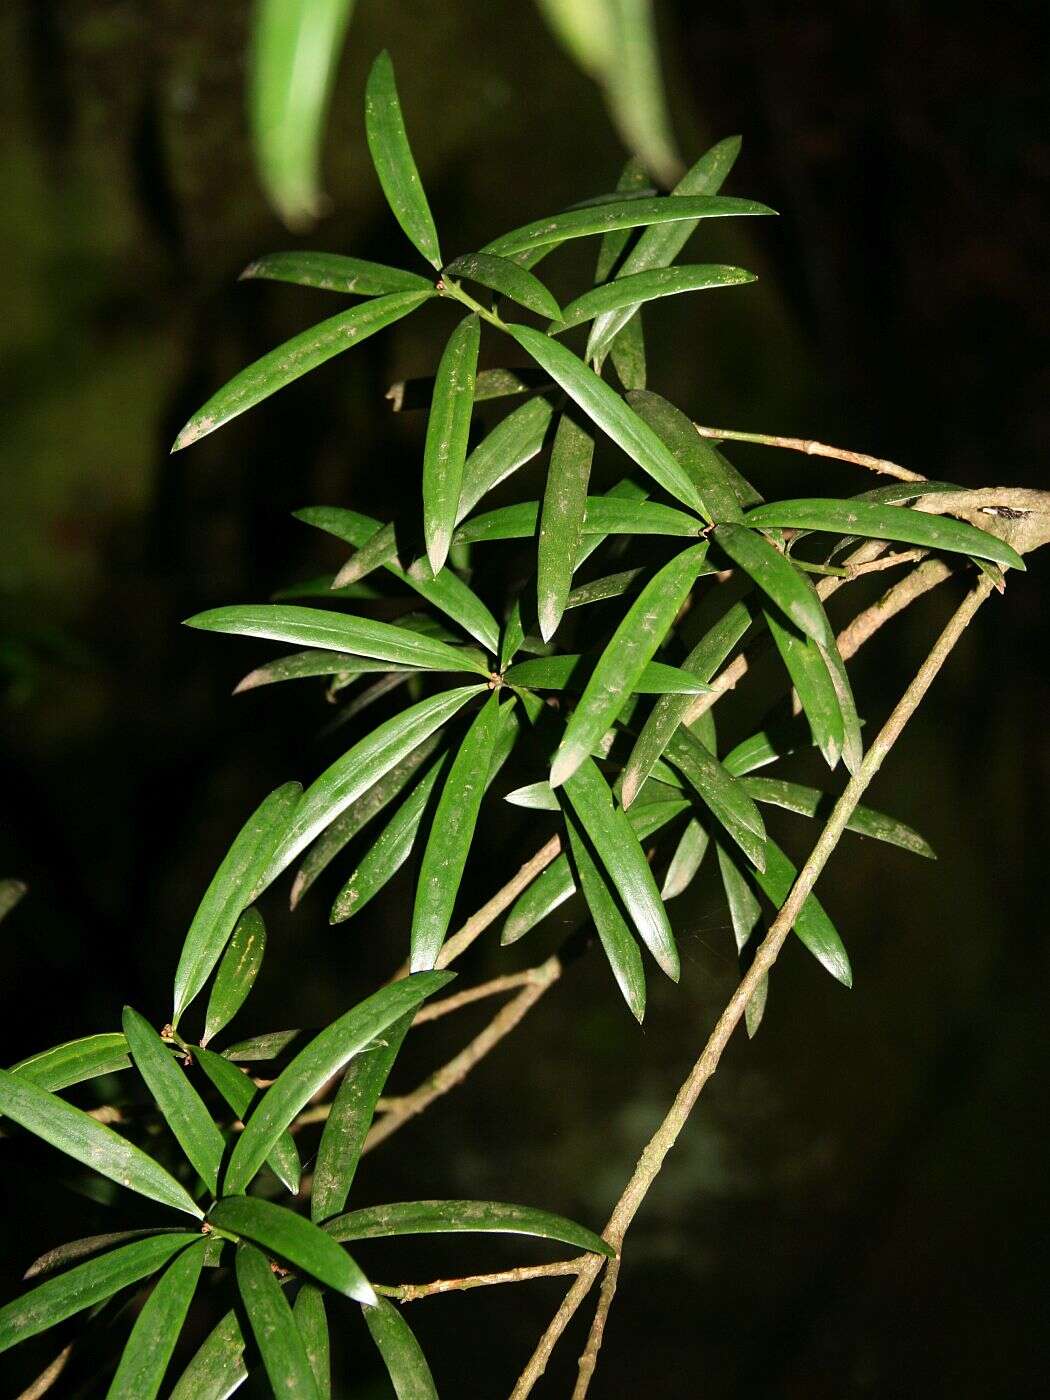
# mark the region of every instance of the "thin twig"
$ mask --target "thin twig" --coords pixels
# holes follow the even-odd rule
[[[582,1255],[575,1259],[534,1266],[524,1266],[493,1273],[438,1280],[429,1283],[388,1286],[373,1284],[377,1292],[406,1303],[449,1292],[526,1281],[543,1278],[578,1274],[588,1255]]]
[[[371,1128],[364,1143],[363,1152],[370,1151],[436,1100],[461,1083],[478,1063],[507,1035],[512,1031],[561,974],[561,963],[556,955],[534,970],[534,977],[460,1053],[433,1074],[411,1094],[385,1100],[386,1113]]]
[[[882,475],[890,476],[903,481],[922,482],[926,480],[924,476],[890,461],[869,455],[831,446],[818,441],[710,427],[694,424],[700,436],[721,441],[737,441],[797,451],[809,455],[851,463]]]
[[[477,1001],[541,981],[545,981],[545,975],[541,967],[533,967],[517,973],[503,975],[438,1001],[424,1004],[416,1014],[412,1023],[413,1027],[438,1019]]]
[[[913,602],[949,577],[953,569],[940,559],[931,559],[924,562],[892,587],[876,602],[860,613],[838,634],[837,645],[843,662],[850,660],[863,644],[873,636],[879,629]]]
[[[689,1117],[700,1092],[716,1070],[724,1050],[762,978],[769,973],[801,909],[842,836],[855,808],[975,613],[991,593],[994,584],[984,576],[959,605],[863,759],[861,767],[844,790],[765,938],[756,950],[752,965],[739,983],[659,1128],[646,1145],[631,1177],[609,1219],[603,1236],[619,1252],[626,1232]],[[597,1278],[604,1261],[596,1258],[586,1261],[513,1389],[511,1400],[525,1400],[543,1373],[555,1345]]]
[[[617,1257],[608,1263],[600,1292],[598,1303],[585,1347],[578,1360],[578,1376],[571,1400],[585,1400],[596,1366],[598,1354],[603,1342],[605,1325],[616,1292],[621,1259]]]

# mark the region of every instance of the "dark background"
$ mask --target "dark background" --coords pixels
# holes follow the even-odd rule
[[[317,501],[390,512],[418,489],[419,418],[392,418],[381,394],[391,379],[431,370],[450,314],[439,306],[337,360],[186,453],[167,456],[176,428],[227,376],[278,341],[340,307],[316,292],[235,282],[258,252],[302,244],[412,264],[367,164],[360,115],[363,74],[380,46],[392,48],[411,133],[448,255],[613,182],[624,156],[593,87],[570,65],[528,4],[362,5],[352,27],[325,152],[332,211],[305,239],[281,229],[257,191],[243,116],[245,4],[11,1],[0,14],[5,81],[0,99],[3,420],[0,579],[0,873],[27,879],[31,894],[3,926],[3,1063],[66,1037],[117,1026],[125,1000],[161,1024],[180,940],[210,873],[248,810],[280,780],[310,777],[341,750],[317,735],[332,713],[312,682],[230,698],[234,681],[274,649],[179,629],[199,608],[255,599],[340,562],[287,513]],[[841,847],[820,889],[851,949],[856,987],[847,994],[789,944],[756,1042],[736,1039],[631,1233],[594,1396],[1022,1396],[1045,1387],[1045,839],[1049,769],[1044,559],[977,620],[872,791],[874,804],[919,824],[941,856],[936,865],[857,842]],[[703,256],[755,267],[759,287],[663,307],[649,317],[650,382],[704,421],[840,441],[957,483],[1043,486],[1048,413],[1043,205],[1050,163],[1035,5],[780,4],[660,6],[675,120],[687,157],[734,130],[746,138],[729,190],[772,203],[782,218],[704,232]],[[599,1226],[734,983],[731,934],[711,885],[676,916],[686,962],[680,989],[654,983],[644,1033],[629,1020],[598,958],[586,958],[464,1087],[366,1161],[355,1201],[480,1195],[539,1203]],[[371,989],[403,954],[410,883],[402,880],[355,922],[329,930],[326,904],[349,869],[347,859],[293,917],[269,897],[270,952],[239,1032],[326,1021]],[[556,1281],[416,1303],[410,1315],[445,1395],[504,1395],[564,1288]],[[61,1190],[54,1155],[6,1140],[3,1296],[42,1247],[130,1219]],[[872,723],[885,713],[948,611],[949,584],[862,655],[855,684]],[[360,1254],[381,1280],[417,1279],[549,1257],[521,1242],[468,1238]],[[462,907],[485,898],[538,843],[535,827],[493,802]],[[864,489],[858,473],[751,449],[735,459],[773,491]],[[394,1078],[406,1088],[483,1022],[466,1014],[419,1033]],[[386,1394],[356,1322],[347,1316],[345,1397]],[[514,965],[489,936],[461,969],[471,981]],[[578,1328],[562,1344],[542,1394],[568,1394]],[[12,1355],[12,1394],[51,1351]]]

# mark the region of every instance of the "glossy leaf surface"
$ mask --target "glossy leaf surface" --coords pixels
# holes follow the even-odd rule
[[[425,259],[440,270],[441,258],[437,232],[409,144],[390,57],[384,50],[373,63],[366,85],[365,100],[366,137],[373,162],[386,199],[404,233]]]
[[[255,907],[250,907],[240,915],[222,957],[208,1001],[201,1044],[205,1045],[229,1023],[241,1008],[250,992],[261,967],[266,945],[266,927],[261,915]]]
[[[193,1053],[202,1070],[242,1124],[247,1118],[251,1107],[258,1099],[262,1091],[255,1084],[252,1079],[227,1058],[199,1046]],[[295,1140],[290,1133],[286,1132],[279,1137],[267,1159],[268,1164],[285,1187],[294,1194],[298,1193],[301,1179],[301,1164]]]
[[[784,613],[788,619],[806,635],[821,643],[833,640],[821,603],[810,580],[794,566],[788,558],[754,530],[744,525],[726,522],[716,526],[711,536],[724,551]]]
[[[230,1196],[214,1204],[208,1218],[220,1228],[260,1245],[337,1292],[363,1303],[372,1303],[376,1295],[363,1273],[347,1252],[339,1247],[331,1236],[294,1211],[273,1202],[254,1197]]]
[[[622,277],[582,294],[566,305],[549,330],[557,334],[594,318],[601,314],[627,307],[636,307],[655,299],[690,292],[745,284],[757,280],[755,275],[742,268],[724,265],[707,264],[691,266],[659,268]]]
[[[437,575],[444,566],[459,510],[462,481],[474,398],[474,388],[480,339],[480,320],[475,313],[464,318],[450,336],[438,366],[427,428],[423,465],[423,519],[427,553],[432,572]]]
[[[292,1400],[319,1400],[316,1384],[308,1356],[290,1307],[265,1255],[252,1244],[240,1244],[236,1251],[236,1278],[246,1314],[274,1394]]]
[[[526,269],[508,259],[481,252],[460,256],[445,268],[445,274],[474,281],[514,301],[521,306],[547,318],[559,318],[562,313],[555,298],[542,282]]]
[[[227,1400],[247,1380],[248,1374],[243,1358],[245,1341],[236,1312],[227,1312],[204,1341],[183,1372],[171,1393],[169,1400]]]
[[[253,261],[240,275],[240,280],[265,280],[289,283],[350,295],[373,296],[405,292],[433,292],[433,284],[425,278],[406,270],[352,257],[315,251],[291,251],[266,255]]]
[[[486,1201],[460,1200],[426,1200],[383,1205],[350,1212],[328,1222],[323,1229],[336,1241],[346,1242],[390,1236],[454,1232],[488,1232],[522,1234],[564,1243],[574,1248],[613,1257],[615,1251],[593,1232],[565,1218],[537,1208]]]
[[[107,1394],[107,1400],[152,1400],[158,1393],[199,1281],[209,1241],[201,1240],[184,1250],[168,1267],[144,1305],[135,1322]]]
[[[375,1306],[363,1309],[366,1324],[387,1369],[397,1400],[437,1400],[437,1392],[430,1370],[423,1353],[408,1324],[395,1306],[384,1298],[379,1298]]]
[[[621,913],[611,889],[589,850],[583,834],[572,814],[565,812],[565,824],[577,880],[617,984],[631,1012],[639,1023],[643,1022],[646,1000],[646,986],[641,954],[637,943]]]
[[[708,441],[701,437],[689,417],[656,393],[644,390],[627,393],[628,402],[661,439],[695,483],[704,507],[705,518],[712,522],[739,521],[742,516],[733,481],[726,470],[724,460]]]
[[[594,439],[570,413],[561,413],[552,446],[539,524],[539,536],[537,552],[537,613],[541,636],[545,642],[554,635],[565,609],[571,588],[572,577],[581,544],[587,505],[587,491],[594,449]]]

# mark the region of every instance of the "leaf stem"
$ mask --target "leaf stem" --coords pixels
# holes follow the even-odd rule
[[[498,329],[507,332],[508,326],[498,315],[485,307],[462,288],[460,284],[443,273],[437,284],[438,295],[447,295],[460,302],[484,320]]]

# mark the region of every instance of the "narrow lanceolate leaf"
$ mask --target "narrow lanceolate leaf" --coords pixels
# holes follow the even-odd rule
[[[203,1102],[157,1033],[142,1016],[130,1007],[124,1007],[123,1027],[134,1062],[156,1102],[162,1116],[189,1160],[213,1195],[217,1191],[219,1166],[224,1152],[223,1138]]]
[[[654,299],[690,292],[745,284],[757,280],[756,275],[742,268],[715,264],[703,264],[678,267],[660,268],[623,277],[584,293],[565,306],[559,319],[552,322],[550,333],[557,334],[595,318],[600,314],[628,307],[636,307]]]
[[[193,415],[179,433],[171,451],[177,451],[189,446],[305,374],[417,309],[432,293],[411,292],[393,294],[365,302],[319,323],[260,358],[233,378]]]
[[[201,1045],[205,1045],[233,1019],[247,998],[261,967],[266,945],[266,926],[257,908],[251,907],[241,914],[221,960],[208,1002]]]
[[[643,1021],[646,1001],[645,975],[639,947],[624,919],[610,887],[590,852],[576,820],[566,810],[565,823],[577,880],[614,976],[627,1005],[639,1024]]]
[[[200,1240],[181,1253],[168,1267],[138,1315],[107,1394],[107,1400],[152,1400],[158,1393],[198,1284],[209,1240]]]
[[[290,1306],[265,1254],[251,1244],[240,1244],[236,1252],[236,1277],[244,1308],[274,1395],[296,1400],[319,1400],[316,1384],[305,1346],[294,1320]]]
[[[423,469],[423,520],[428,560],[435,576],[443,569],[458,513],[474,395],[474,388],[480,339],[480,320],[476,313],[464,318],[450,336],[438,366],[425,443]]]
[[[0,1111],[40,1138],[106,1177],[144,1196],[197,1217],[204,1214],[180,1183],[153,1159],[109,1128],[56,1096],[7,1071],[0,1070]]]
[[[785,614],[792,623],[807,635],[823,644],[833,639],[819,599],[810,580],[764,537],[744,525],[726,522],[716,526],[711,535],[722,549]],[[752,512],[745,518],[750,522]]]
[[[426,1359],[411,1329],[396,1307],[384,1298],[378,1298],[375,1306],[363,1309],[366,1324],[387,1369],[397,1400],[438,1400],[438,1394]]]
[[[680,771],[717,819],[755,865],[760,867],[764,861],[765,830],[761,815],[753,800],[703,743],[686,729],[679,728],[668,743],[667,758]]]
[[[246,1062],[251,1063],[276,1059],[305,1033],[299,1029],[268,1031],[245,1039],[228,1047],[222,1053],[222,1057],[235,1063]]]
[[[315,251],[291,251],[266,255],[252,262],[240,275],[240,280],[267,280],[284,282],[351,295],[373,296],[404,292],[432,292],[433,282],[409,271],[357,258]]]
[[[331,1400],[331,1386],[330,1339],[322,1291],[314,1285],[304,1284],[300,1288],[293,1307],[293,1315],[304,1344],[317,1387],[320,1400]]]
[[[563,784],[566,796],[620,896],[637,932],[663,970],[675,982],[680,974],[680,961],[668,919],[651,871],[626,814],[615,804],[609,787],[594,761],[588,757]]]
[[[779,779],[746,777],[741,780],[745,789],[756,801],[771,804],[808,817],[815,817],[824,807],[829,811],[834,802],[833,796],[808,786]],[[936,859],[935,853],[927,841],[915,830],[903,822],[865,806],[858,806],[847,823],[847,829],[930,859]]]
[[[566,211],[518,228],[488,243],[481,251],[506,257],[528,254],[577,238],[604,234],[612,231],[688,221],[694,223],[704,218],[773,214],[774,210],[760,203],[736,198],[702,196],[698,197],[673,196],[618,201]]]
[[[603,652],[570,719],[552,765],[550,780],[552,787],[558,787],[577,770],[612,723],[665,636],[690,591],[708,550],[705,542],[682,552],[656,573],[632,605]]]
[[[366,84],[365,105],[366,136],[373,163],[390,208],[405,234],[425,259],[440,270],[441,258],[437,232],[409,144],[397,90],[392,61],[385,50],[375,59]]]
[[[472,723],[452,763],[435,814],[420,870],[411,929],[411,966],[413,973],[434,967],[449,925],[477,820],[499,728],[499,695],[494,691]]]
[[[243,1358],[245,1343],[238,1318],[234,1311],[230,1311],[220,1320],[190,1361],[170,1395],[169,1400],[227,1400],[247,1380],[248,1374]]]
[[[511,686],[538,689],[586,689],[597,668],[594,657],[573,653],[536,658],[512,664],[504,674],[504,681]],[[628,694],[645,694],[693,696],[709,691],[710,687],[682,669],[659,662],[650,661],[645,664],[629,689]],[[599,663],[608,653],[602,653]],[[607,724],[600,732],[606,732]]]
[[[537,455],[544,445],[553,413],[552,405],[545,398],[533,398],[510,413],[478,443],[467,458],[464,467],[457,522],[466,517],[486,494]]]
[[[203,630],[256,637],[323,648],[426,669],[487,674],[487,670],[473,652],[458,650],[442,642],[393,624],[317,609],[277,604],[238,605],[210,610],[187,619],[186,625]]]
[[[556,631],[565,609],[580,548],[587,505],[587,491],[594,449],[594,439],[569,412],[560,415],[552,447],[540,519],[537,558],[537,613],[542,639],[548,642]]]
[[[492,290],[547,318],[558,319],[562,313],[557,301],[543,283],[529,271],[509,259],[478,252],[458,257],[444,269],[444,274],[473,281]]]
[[[794,931],[805,946],[829,973],[846,987],[852,987],[852,972],[849,959],[839,934],[815,895],[809,895],[793,925]],[[779,909],[788,896],[797,876],[796,868],[782,850],[771,840],[767,840],[765,866],[764,870],[754,872],[753,878],[767,897]]]
[[[712,522],[739,521],[742,515],[733,481],[725,469],[725,461],[707,440],[702,438],[687,415],[658,395],[649,391],[636,391],[627,394],[628,402],[662,440],[695,483],[704,506],[705,518]]]
[[[228,1059],[200,1047],[194,1050],[194,1057],[217,1091],[242,1123],[247,1119],[251,1107],[258,1099],[262,1091],[253,1083],[252,1079]],[[266,1161],[278,1178],[291,1193],[298,1194],[301,1178],[301,1165],[296,1142],[289,1132],[285,1132],[279,1137]]]
[[[709,833],[694,817],[687,824],[675,848],[661,890],[661,897],[666,901],[680,895],[689,887],[699,870],[710,841]]]
[[[328,827],[308,850],[293,882],[290,900],[291,907],[296,908],[315,881],[347,844],[404,791],[420,768],[434,752],[442,740],[440,734],[434,734],[406,756],[382,778],[358,798]]]
[[[657,701],[641,730],[623,770],[620,799],[626,808],[631,805],[682,721],[689,702],[667,695]],[[702,683],[710,680],[743,636],[752,621],[750,611],[744,603],[738,601],[708,630],[683,661],[681,669],[695,675]]]
[[[582,531],[585,538],[579,554],[586,556],[590,546],[613,534],[649,534],[696,539],[702,531],[701,521],[682,510],[645,500],[605,496],[587,496]],[[539,503],[528,501],[482,513],[459,526],[453,538],[455,543],[478,543],[514,538],[529,538],[535,536],[539,520]],[[583,561],[577,556],[576,567]]]
[[[646,229],[619,269],[618,277],[628,277],[652,269],[670,267],[699,223],[696,219],[654,225]],[[730,137],[719,142],[701,157],[681,179],[672,193],[673,198],[717,195],[737,158],[741,143],[739,137]],[[585,358],[602,363],[613,341],[631,319],[635,311],[630,306],[600,316],[592,328]]]
[[[614,1257],[615,1251],[594,1232],[564,1217],[533,1207],[479,1200],[425,1200],[390,1204],[353,1211],[329,1221],[323,1228],[332,1238],[342,1243],[384,1237],[437,1233],[507,1233],[527,1235],[563,1243],[577,1249]]]
[[[501,947],[516,942],[551,912],[571,897],[576,889],[567,857],[563,854],[558,856],[520,895],[509,911],[501,937]],[[689,805],[684,799],[635,805],[627,815],[631,829],[639,841],[645,840],[687,809]],[[544,788],[554,796],[548,784],[542,784]]]
[[[276,658],[246,674],[234,689],[233,694],[240,694],[259,687],[291,680],[324,676],[354,676],[366,674],[385,673],[395,670],[392,663],[376,661],[321,649],[309,649]]]
[[[327,1117],[317,1153],[311,1197],[311,1218],[319,1224],[344,1208],[374,1115],[376,1105],[415,1014],[410,1012],[385,1030],[379,1045],[350,1062]]]
[[[253,1197],[232,1196],[219,1201],[209,1213],[209,1219],[218,1227],[262,1246],[329,1287],[362,1303],[373,1303],[376,1294],[362,1272],[347,1252],[319,1227],[293,1211],[272,1202]]]
[[[175,1228],[167,1227],[163,1229],[154,1227],[105,1233],[67,1242],[47,1251],[36,1259],[24,1273],[23,1279],[27,1281],[47,1274],[83,1259],[110,1249],[114,1245],[123,1244],[131,1240],[171,1233],[184,1233]]]
[[[594,280],[596,284],[604,283],[611,275],[624,252],[631,237],[631,231],[627,229],[611,231],[602,236],[596,261]],[[650,186],[648,173],[637,157],[631,157],[624,166],[617,184],[617,193],[639,196],[643,190],[646,196],[651,197],[656,193]],[[601,203],[611,202],[616,196],[606,196],[594,202]]]
[[[148,1277],[164,1266],[173,1256],[186,1247],[200,1242],[200,1234],[180,1232],[141,1239],[88,1261],[45,1282],[0,1309],[0,1352],[49,1328],[80,1311],[108,1298],[120,1290]]]
[[[451,759],[446,752],[430,768],[384,828],[337,896],[330,913],[330,922],[334,924],[344,921],[359,911],[382,889],[404,864],[410,855],[424,815],[440,775]]]
[[[255,887],[270,861],[302,793],[299,783],[287,783],[278,788],[261,803],[238,834],[205,893],[185,939],[174,980],[174,1006],[172,1022],[176,1029],[182,1013],[200,991],[218,961],[240,915],[252,899]]]
[[[961,553],[1017,569],[1025,569],[1024,560],[1010,545],[985,531],[960,521],[899,506],[875,504],[858,500],[835,500],[820,498],[803,498],[764,505],[748,512],[744,522],[753,529],[798,528],[890,540],[938,550]]]
[[[861,725],[850,680],[836,640],[832,637],[827,644],[816,644],[825,663],[836,693],[843,724],[843,741],[842,754],[845,767],[852,777],[857,774],[863,761],[863,744],[861,734]]]
[[[611,342],[609,354],[614,369],[623,389],[629,391],[645,390],[647,383],[647,363],[642,314],[638,311]]]
[[[27,891],[28,887],[24,882],[13,879],[2,879],[0,883],[0,920],[3,920],[24,897]]]
[[[242,1194],[281,1134],[318,1089],[396,1021],[450,981],[453,974],[433,972],[416,975],[387,986],[355,1006],[320,1033],[300,1051],[264,1094],[236,1145],[226,1174],[225,1193]]]
[[[637,414],[575,354],[548,336],[529,327],[513,326],[508,330],[527,353],[539,363],[592,421],[615,442],[641,468],[674,497],[692,509],[699,510],[701,504],[694,484],[661,440]]]
[[[842,754],[844,739],[844,721],[838,693],[828,668],[825,651],[810,636],[801,636],[780,621],[776,615],[766,611],[766,622],[810,726],[813,740],[833,770]]]
[[[720,871],[738,952],[742,954],[761,918],[761,906],[750,885],[735,861],[722,846],[718,844],[717,853]],[[754,1038],[763,1017],[768,996],[768,974],[761,981],[745,1007],[745,1024],[749,1038]]]
[[[11,1073],[19,1075],[45,1091],[56,1092],[87,1080],[128,1068],[130,1064],[125,1036],[121,1033],[102,1033],[66,1042],[33,1055],[11,1067]]]
[[[324,202],[320,164],[330,90],[355,0],[261,0],[256,8],[249,59],[250,113],[256,163],[268,199],[289,227],[298,228],[308,224],[321,212]]]

